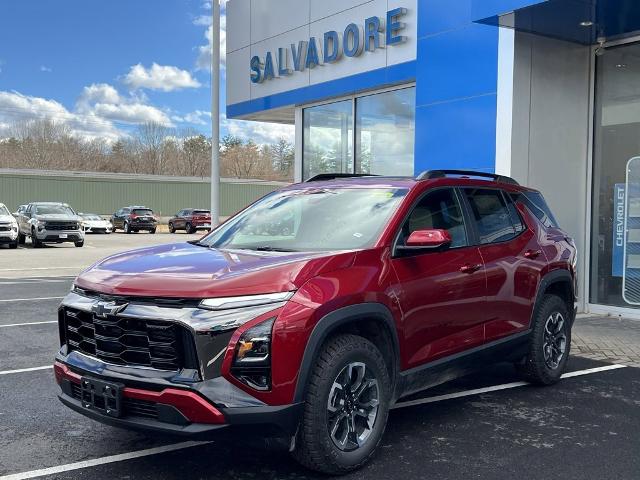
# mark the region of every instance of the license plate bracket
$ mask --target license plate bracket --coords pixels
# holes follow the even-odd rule
[[[67,239],[68,237],[68,235],[66,234],[59,234],[59,238],[62,239]]]
[[[81,403],[84,408],[91,410],[97,411],[108,416],[117,418],[122,415],[122,401],[124,385],[119,383],[107,382],[89,377],[81,377]]]

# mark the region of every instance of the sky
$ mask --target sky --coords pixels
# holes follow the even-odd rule
[[[211,129],[210,59],[212,46],[211,2],[203,0],[0,0],[0,139],[11,135],[11,125],[18,121],[46,118],[65,125],[76,136],[87,139],[104,138],[112,142],[132,131],[141,123],[153,121],[178,130],[194,129],[209,136]],[[293,142],[293,126],[227,120],[224,115],[225,96],[224,53],[226,46],[226,23],[224,3],[222,3],[221,54],[223,67],[221,81],[221,136],[230,133],[262,144],[274,142],[281,137]]]

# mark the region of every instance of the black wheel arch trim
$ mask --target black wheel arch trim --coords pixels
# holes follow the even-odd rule
[[[313,329],[307,343],[300,367],[294,397],[294,402],[303,402],[307,382],[315,361],[322,345],[330,335],[340,327],[354,321],[360,320],[374,320],[382,322],[390,336],[393,350],[393,371],[390,376],[394,391],[393,397],[395,398],[395,388],[400,368],[400,346],[395,322],[390,310],[385,305],[375,302],[368,302],[342,307],[327,314],[319,320]]]
[[[576,300],[576,293],[574,289],[574,280],[572,275],[568,270],[562,269],[554,270],[544,275],[540,282],[536,296],[535,303],[530,322],[530,327],[532,326],[532,322],[543,296],[550,286],[557,283],[568,283],[571,292],[572,298],[570,301],[572,305],[568,305],[568,309],[573,321],[575,315],[573,304]]]

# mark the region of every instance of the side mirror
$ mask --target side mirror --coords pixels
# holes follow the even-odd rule
[[[430,229],[428,230],[417,230],[411,233],[406,241],[405,245],[401,245],[397,247],[399,250],[406,251],[433,250],[451,245],[452,240],[448,231],[440,229]]]

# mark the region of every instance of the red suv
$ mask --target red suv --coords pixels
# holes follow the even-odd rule
[[[323,175],[269,194],[195,242],[157,246],[111,256],[81,274],[59,308],[61,347],[54,364],[63,403],[84,415],[112,425],[193,434],[231,426],[288,438],[295,458],[308,467],[327,473],[343,473],[365,464],[382,439],[390,406],[405,396],[497,362],[510,362],[531,382],[548,385],[558,382],[568,359],[576,297],[576,251],[572,240],[560,229],[539,192],[520,186],[508,177],[464,171],[430,171],[414,179],[361,176]]]
[[[209,210],[188,208],[182,210],[168,220],[168,226],[170,233],[174,233],[178,230],[185,230],[187,233],[192,234],[202,229],[209,230],[211,229],[211,216]]]

